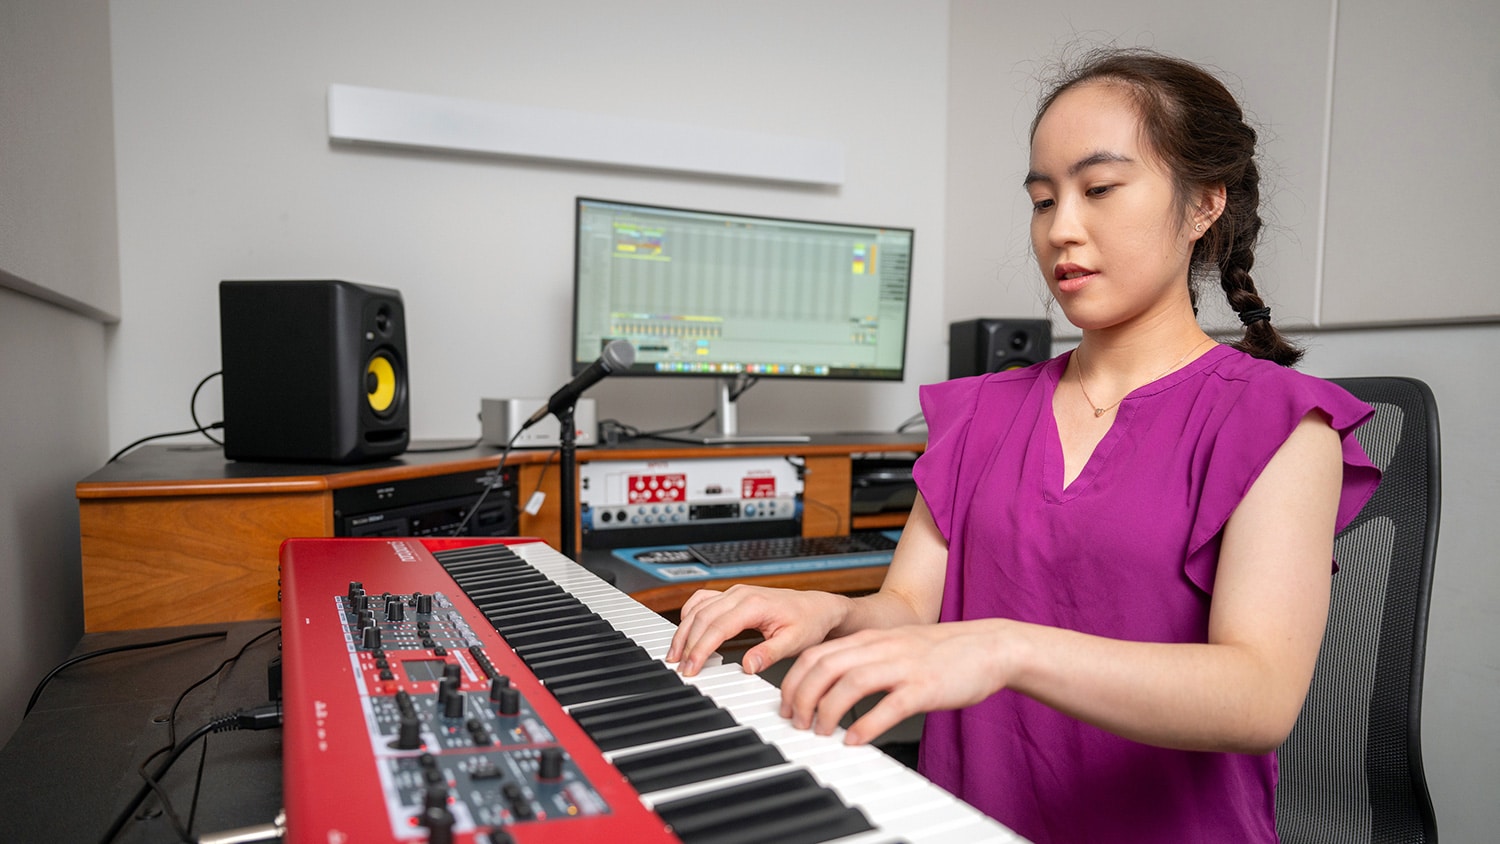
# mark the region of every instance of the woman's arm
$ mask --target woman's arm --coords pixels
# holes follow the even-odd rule
[[[1222,542],[1206,644],[1162,644],[1119,641],[999,618],[897,630],[868,630],[808,650],[783,682],[783,713],[798,725],[827,734],[854,703],[876,690],[890,692],[868,713],[853,724],[845,740],[864,743],[915,712],[964,707],[1007,687],[1074,717],[1136,741],[1175,748],[1259,753],[1276,749],[1294,724],[1306,692],[1326,621],[1334,527],[1342,473],[1339,438],[1321,416],[1310,415],[1302,421],[1260,475],[1227,524]]]

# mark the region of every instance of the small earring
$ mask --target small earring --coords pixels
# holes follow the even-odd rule
[[[1198,223],[1195,227],[1195,231],[1201,232],[1204,228],[1204,225],[1202,223]]]

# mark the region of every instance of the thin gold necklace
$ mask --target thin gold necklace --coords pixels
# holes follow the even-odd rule
[[[1095,418],[1101,417],[1106,413],[1120,404],[1129,395],[1129,391],[1114,403],[1104,407],[1097,406],[1088,395],[1084,386],[1082,357],[1075,349],[1075,353],[1078,357],[1077,379],[1082,395],[1093,411]],[[1150,383],[1163,377],[1178,367],[1195,351],[1212,340],[1211,336],[1205,338],[1185,353],[1175,362],[1145,383]]]

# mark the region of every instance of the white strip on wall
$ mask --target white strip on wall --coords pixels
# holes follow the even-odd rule
[[[468,152],[634,168],[710,174],[740,178],[840,186],[844,178],[843,145],[819,140],[657,122],[623,117],[333,84],[328,95],[329,139],[336,141]]]

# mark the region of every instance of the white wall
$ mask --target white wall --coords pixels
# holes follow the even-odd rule
[[[113,5],[123,320],[111,350],[111,436],[115,443],[188,426],[187,397],[200,378],[218,369],[217,282],[229,278],[342,278],[401,289],[408,313],[414,437],[475,437],[481,397],[547,395],[568,378],[574,197],[586,195],[709,209],[914,227],[917,231],[908,382],[885,386],[764,383],[747,395],[740,421],[744,429],[892,428],[916,409],[915,384],[943,377],[942,220],[947,22],[943,1],[704,4],[687,0],[656,0],[624,6],[602,2],[322,2],[199,3],[123,2]],[[847,181],[836,190],[444,154],[330,146],[324,104],[330,82],[826,140],[844,145]],[[707,381],[644,384],[599,386],[601,413],[643,426],[692,421],[714,407]],[[219,419],[217,390],[206,390],[199,418]]]
[[[974,0],[954,0],[950,74],[946,316],[953,320],[985,315],[1044,316],[1044,290],[1030,252],[1028,228],[1032,209],[1020,184],[1028,168],[1028,133],[1038,96],[1061,60],[1100,45],[1158,48],[1218,69],[1258,123],[1268,168],[1264,175],[1268,242],[1257,254],[1256,275],[1264,293],[1275,303],[1278,322],[1310,323],[1315,315],[1320,236],[1318,215],[1325,131],[1330,16],[1327,4],[1282,0],[1253,4],[1175,0],[1071,0],[1017,11],[1011,5]],[[1204,320],[1216,326],[1239,325],[1217,296],[1205,296]],[[1061,336],[1078,334],[1058,315],[1054,327]]]
[[[9,598],[0,626],[0,740],[9,738],[36,683],[73,648],[83,631],[78,513],[73,496],[74,484],[106,460],[105,318],[118,307],[110,98],[108,11],[104,0],[61,4],[40,0],[0,3],[0,434],[0,577]]]

